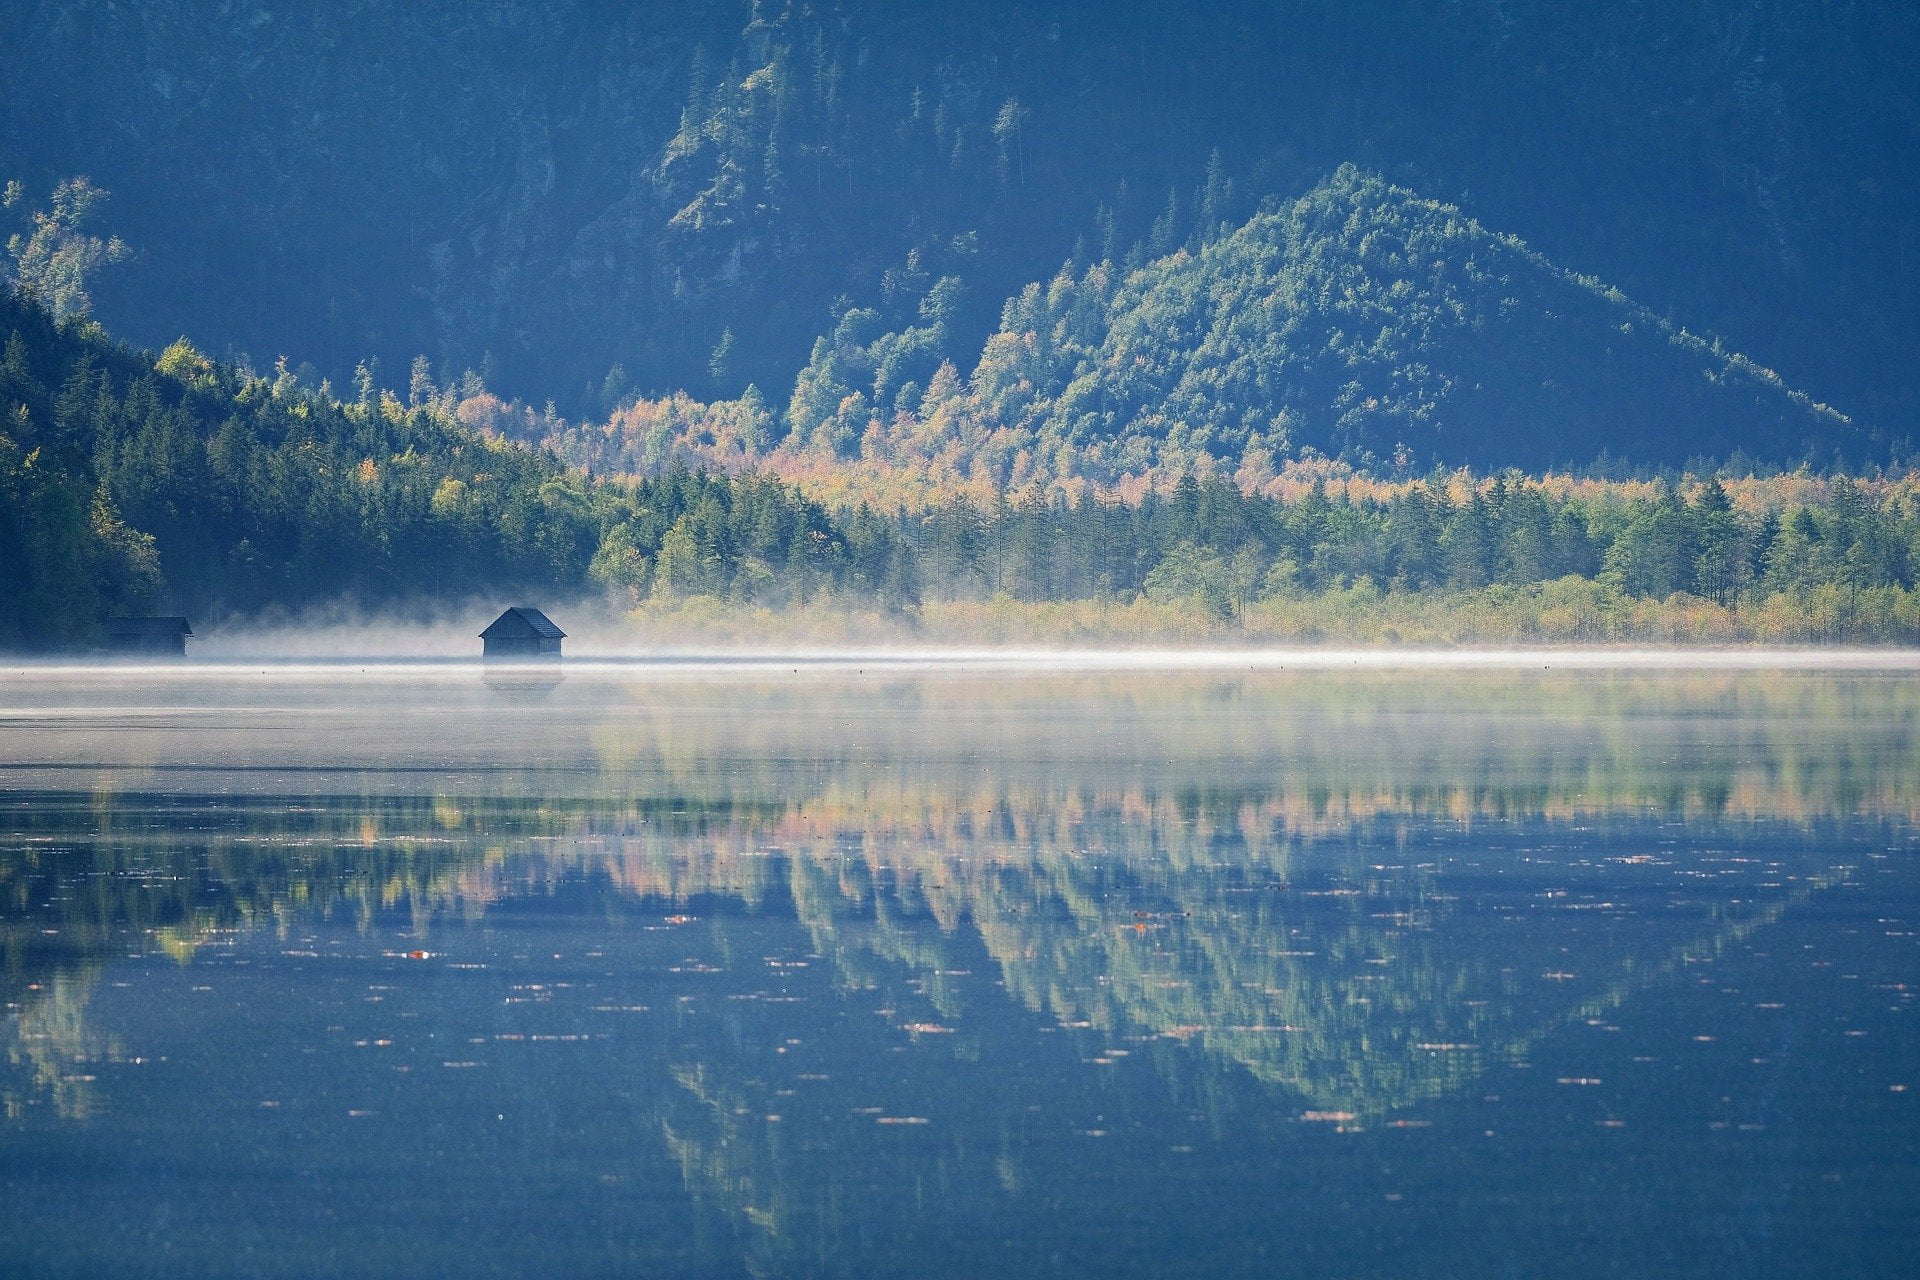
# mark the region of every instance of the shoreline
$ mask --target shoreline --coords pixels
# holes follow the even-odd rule
[[[233,652],[165,661],[0,658],[0,679],[107,677],[192,680],[261,677],[360,675],[404,679],[496,676],[507,680],[719,673],[926,674],[984,672],[1011,674],[1170,672],[1407,671],[1579,671],[1920,672],[1920,648],[1847,646],[1559,646],[1357,647],[1350,646],[1174,647],[1065,646],[824,648],[820,647],[668,646],[612,652],[589,651],[552,661],[502,661],[443,654],[322,654]]]

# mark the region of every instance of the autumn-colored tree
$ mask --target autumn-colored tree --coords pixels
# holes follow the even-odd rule
[[[93,306],[87,283],[99,267],[125,260],[131,251],[117,235],[104,240],[86,233],[86,227],[94,211],[110,194],[80,175],[57,184],[49,208],[30,212],[28,232],[11,234],[7,242],[15,288],[49,310],[60,321],[88,316]],[[0,207],[12,208],[21,202],[22,192],[18,182],[9,182],[0,195]]]

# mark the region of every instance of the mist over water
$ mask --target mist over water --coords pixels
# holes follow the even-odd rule
[[[869,645],[817,642],[722,644],[669,635],[637,640],[631,632],[605,623],[569,633],[563,670],[589,678],[614,679],[684,675],[689,668],[789,670],[795,675],[874,668],[940,671],[998,670],[1024,673],[1339,670],[1416,671],[1426,670],[1901,671],[1920,671],[1920,649],[1744,646],[1727,648],[1636,646],[1443,647],[1235,646],[1041,646],[879,642]],[[255,673],[278,678],[336,678],[341,667],[356,667],[369,677],[421,678],[425,667],[436,668],[435,678],[459,677],[490,665],[479,652],[478,635],[448,624],[388,625],[371,628],[238,630],[196,645],[187,660],[11,659],[0,661],[0,673],[17,680],[52,675],[102,680],[223,680]]]
[[[1909,987],[1920,936],[1920,692],[1909,655],[1810,653],[892,653],[474,662],[262,661],[0,671],[0,1183],[10,1207],[0,1269],[35,1274],[1329,1275],[1902,1275],[1920,1256],[1910,1221],[1920,1046]]]

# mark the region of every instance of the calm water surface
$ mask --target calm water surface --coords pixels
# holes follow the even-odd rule
[[[1906,1276],[1920,1272],[1920,867],[1920,692],[1911,673],[1522,671],[1100,673],[571,669],[562,682],[457,668],[181,668],[175,671],[0,673],[0,1275],[43,1276]]]

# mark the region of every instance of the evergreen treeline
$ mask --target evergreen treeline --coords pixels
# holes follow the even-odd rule
[[[832,511],[776,478],[675,469],[652,479],[595,479],[547,453],[462,424],[458,413],[474,404],[418,378],[406,402],[362,373],[350,397],[206,359],[183,340],[155,357],[113,342],[87,321],[56,322],[35,304],[9,293],[0,299],[0,642],[14,649],[86,644],[109,613],[154,607],[248,613],[343,601],[386,609],[486,595],[606,593],[616,605],[703,598],[779,606],[828,598],[904,612],[930,600],[1146,602],[1228,625],[1259,604],[1343,595],[1452,599],[1542,584],[1589,583],[1613,600],[1699,600],[1730,608],[1762,604],[1832,618],[1828,638],[1911,639],[1920,623],[1920,486],[1914,478],[1783,482],[1736,505],[1721,480],[1644,483],[1529,479],[1514,471],[1486,481],[1458,471],[1402,483],[1340,477],[1283,497],[1194,476],[1130,502],[1053,494],[880,511],[859,504]]]
[[[1726,605],[1775,596],[1804,599],[1820,592],[1912,592],[1920,575],[1920,491],[1910,479],[1869,490],[1844,477],[1824,486],[1825,497],[1759,516],[1737,511],[1718,478],[1692,484],[1690,494],[1667,482],[1638,497],[1624,486],[1595,485],[1582,492],[1556,493],[1514,474],[1458,492],[1457,477],[1442,475],[1354,501],[1331,483],[1293,502],[1248,495],[1229,482],[1183,480],[1170,495],[1149,494],[1139,505],[1034,501],[986,512],[959,502],[901,522],[930,596],[961,598],[1001,594],[1027,601],[1097,598],[1185,603],[1226,620],[1257,601],[1360,588],[1382,592],[1473,592],[1496,586],[1528,586],[1571,578],[1597,581],[1624,597],[1663,600],[1679,593]]]
[[[548,453],[467,429],[428,394],[405,403],[363,373],[349,399],[303,386],[282,367],[269,376],[210,361],[181,340],[155,358],[109,340],[97,326],[76,319],[61,323],[11,290],[0,294],[0,646],[33,649],[86,644],[108,614],[152,607],[247,612],[344,600],[375,608],[535,591],[547,596],[603,589],[741,592],[779,603],[837,589],[886,598],[910,588],[885,521],[830,519],[824,509],[777,481],[680,473],[654,480],[591,481]]]

